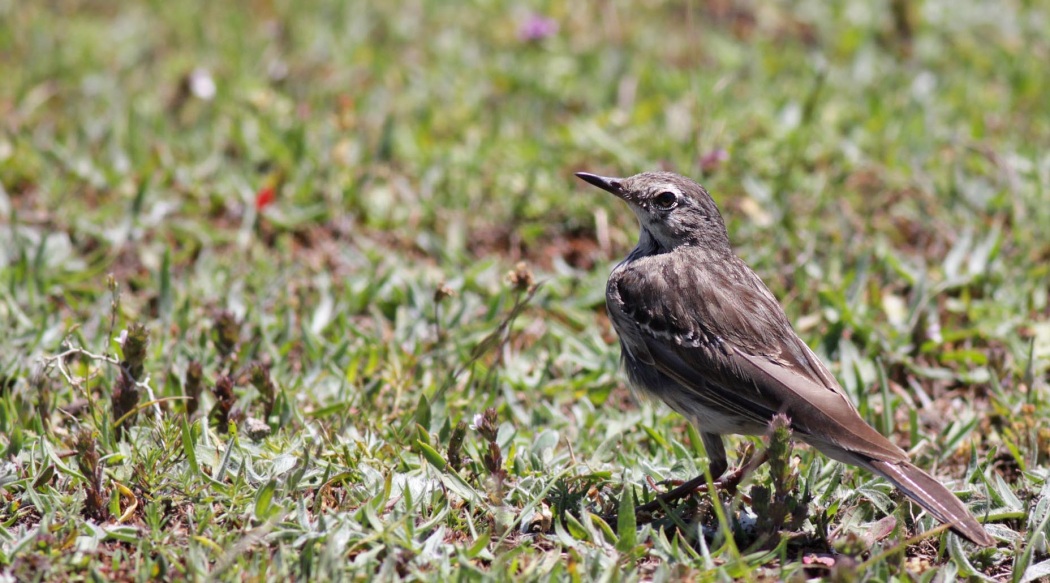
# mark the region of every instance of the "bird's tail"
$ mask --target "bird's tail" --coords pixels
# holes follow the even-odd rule
[[[924,471],[908,462],[894,462],[871,460],[867,464],[870,468],[890,481],[909,497],[940,521],[949,524],[955,532],[974,543],[983,546],[994,546],[994,540],[954,494]]]

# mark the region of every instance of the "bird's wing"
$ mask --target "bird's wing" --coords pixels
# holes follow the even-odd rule
[[[643,353],[644,360],[691,392],[703,404],[764,426],[779,411],[791,417],[793,428],[812,442],[887,461],[905,460],[907,454],[865,423],[827,368],[795,334],[780,305],[754,272],[735,256],[711,257],[700,251],[687,255],[679,251],[639,259],[616,270],[607,287],[611,315],[626,349],[636,358]]]

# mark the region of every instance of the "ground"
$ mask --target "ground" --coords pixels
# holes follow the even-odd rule
[[[936,576],[1028,582],[1050,574],[1050,389],[1050,203],[1049,4],[1040,1],[652,2],[354,1],[0,2],[0,580],[288,579],[757,580],[815,577],[927,581]],[[959,493],[999,543],[981,550],[946,532],[882,480],[796,445],[777,466],[756,469],[736,493],[702,494],[651,514],[621,512],[707,467],[697,432],[665,407],[633,400],[618,371],[618,345],[604,312],[604,279],[635,242],[638,224],[621,202],[574,179],[573,171],[623,176],[650,169],[670,169],[702,181],[723,211],[736,251],[763,276],[805,341],[826,361],[866,419]],[[731,462],[771,438],[731,438]]]

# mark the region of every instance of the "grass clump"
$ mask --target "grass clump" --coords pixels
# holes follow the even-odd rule
[[[847,2],[816,11],[805,3],[602,3],[591,5],[417,2],[187,3],[7,3],[0,3],[0,580],[409,579],[749,580],[855,576],[872,580],[948,577],[1036,580],[1046,574],[1050,328],[1046,231],[1050,128],[1044,3]],[[777,463],[756,470],[739,493],[698,496],[646,516],[621,516],[620,508],[647,503],[671,484],[703,473],[702,445],[688,424],[664,408],[634,401],[617,372],[618,347],[603,307],[606,275],[634,244],[636,219],[618,202],[575,185],[574,171],[625,175],[664,168],[700,179],[718,202],[737,250],[780,297],[800,336],[825,360],[866,419],[960,494],[1001,544],[976,551],[893,494],[886,482],[772,437]],[[731,451],[759,443],[731,437]]]

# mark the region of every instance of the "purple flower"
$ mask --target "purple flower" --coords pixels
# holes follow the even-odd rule
[[[559,28],[558,22],[551,18],[548,18],[539,14],[532,13],[519,25],[518,32],[519,39],[526,42],[538,42],[557,33]]]
[[[723,163],[729,159],[729,155],[727,151],[721,148],[717,148],[702,155],[699,162],[702,170],[706,173],[711,172],[719,167]]]

